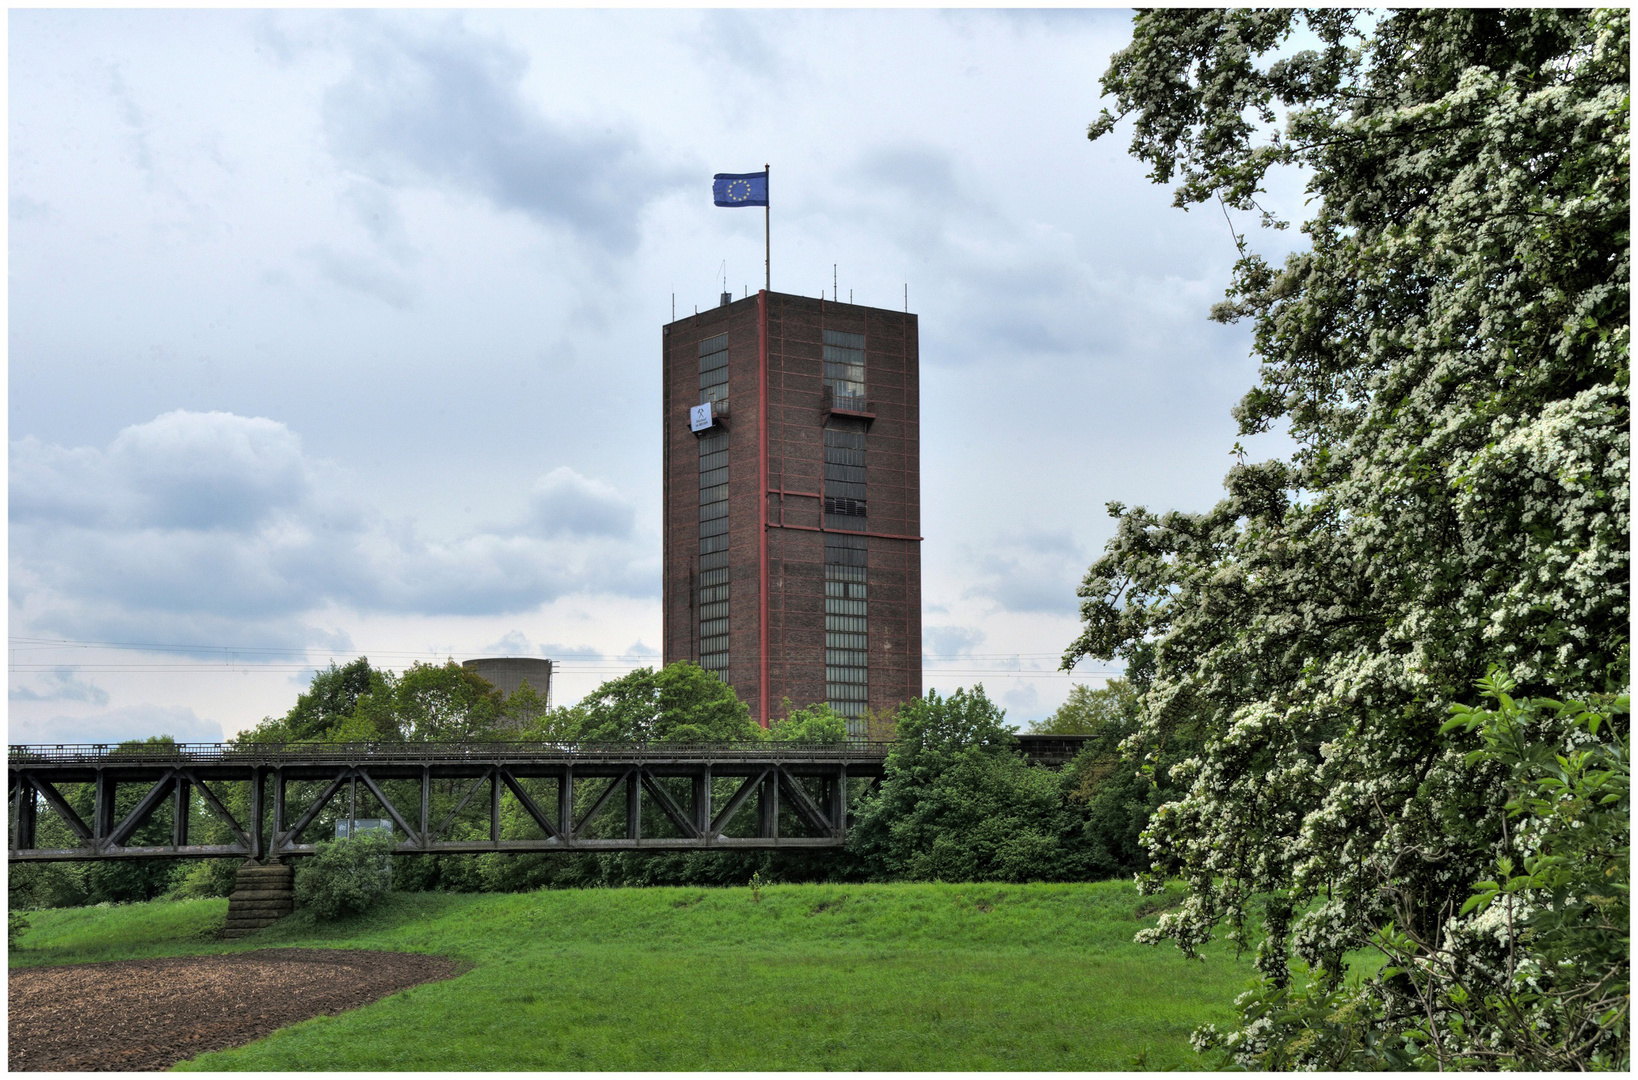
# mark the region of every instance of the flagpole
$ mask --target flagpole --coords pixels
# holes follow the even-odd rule
[[[769,205],[772,197],[765,199],[764,203],[765,215],[765,289],[771,292],[771,250],[770,227],[771,214]],[[771,172],[769,163],[765,163],[765,175]],[[771,191],[764,194],[771,196]]]

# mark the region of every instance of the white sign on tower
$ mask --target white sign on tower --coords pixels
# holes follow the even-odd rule
[[[698,432],[713,426],[714,421],[713,416],[712,403],[708,401],[691,408],[690,413],[690,419],[691,431]]]

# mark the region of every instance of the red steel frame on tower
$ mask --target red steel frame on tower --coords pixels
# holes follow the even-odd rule
[[[760,666],[759,692],[760,706],[759,722],[765,729],[770,723],[769,651],[769,587],[770,583],[768,537],[769,526],[767,510],[769,429],[768,420],[768,290],[759,290],[758,307],[759,354],[759,483],[757,499],[759,511],[759,552],[760,574],[759,602]]]

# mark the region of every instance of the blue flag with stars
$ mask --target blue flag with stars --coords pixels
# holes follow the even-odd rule
[[[713,196],[715,205],[732,207],[747,206],[768,206],[768,173],[763,171],[749,174],[715,174],[713,178]]]

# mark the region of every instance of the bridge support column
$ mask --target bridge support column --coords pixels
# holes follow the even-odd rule
[[[759,787],[759,837],[766,839],[778,839],[778,773],[771,769],[765,775]]]
[[[16,827],[13,849],[31,849],[35,846],[38,814],[37,792],[33,784],[25,778],[19,781],[15,792],[16,812]]]
[[[641,794],[640,771],[634,768],[628,773],[626,781],[626,837],[631,840],[641,839]]]
[[[281,854],[286,841],[284,834],[286,824],[285,803],[285,782],[282,769],[275,768],[272,773],[273,789],[273,817],[270,832],[272,840],[271,855],[276,858]]]
[[[92,833],[92,845],[94,850],[101,851],[104,845],[113,831],[115,824],[115,802],[114,798],[116,783],[106,770],[98,768],[95,779]]]
[[[712,818],[711,807],[711,771],[708,764],[700,773],[692,777],[692,807],[695,827],[702,837],[709,835]]]
[[[293,866],[276,862],[264,865],[249,860],[238,869],[234,891],[230,896],[224,937],[238,937],[270,925],[294,910]]]
[[[191,805],[191,793],[189,780],[179,775],[174,779],[173,828],[172,844],[179,849],[188,845],[188,816]]]
[[[431,769],[424,765],[421,770],[420,783],[419,842],[424,849],[431,846],[430,813],[431,785]]]
[[[500,825],[501,821],[500,808],[501,779],[499,765],[491,771],[490,782],[490,841],[498,846],[500,838]]]
[[[266,775],[259,769],[252,769],[249,791],[249,819],[247,826],[251,859],[259,861],[265,857],[263,792]]]
[[[572,767],[565,765],[562,770],[559,788],[558,824],[560,833],[566,841],[573,839],[574,829],[574,781]]]

